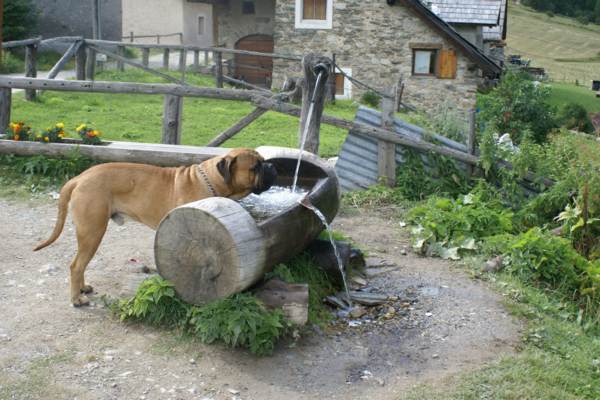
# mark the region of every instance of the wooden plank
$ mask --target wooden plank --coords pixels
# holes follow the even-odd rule
[[[262,87],[257,86],[247,82],[236,79],[226,75],[223,75],[223,80],[236,85],[240,85],[245,87],[263,92],[272,95],[271,91]]]
[[[85,80],[87,49],[84,43],[78,50],[75,57],[76,61],[75,63],[76,75],[76,80]]]
[[[124,66],[125,66],[124,62],[121,60],[117,60],[117,70],[120,72],[124,72],[125,68]],[[124,57],[125,51],[125,47],[123,46],[119,46],[118,45],[116,54],[122,57]]]
[[[170,50],[170,48],[165,48],[163,52],[163,68],[167,70],[169,69]]]
[[[83,41],[77,41],[71,44],[71,45],[63,55],[51,69],[48,74],[47,79],[54,79],[58,74],[62,70],[66,64],[75,54],[78,50],[83,44]]]
[[[204,51],[204,65],[207,66],[209,65],[209,51]]]
[[[179,79],[173,77],[169,75],[145,66],[135,61],[130,60],[115,53],[109,51],[100,47],[90,46],[97,51],[105,54],[110,57],[121,61],[127,64],[134,66],[152,74],[159,76],[169,81],[185,85],[185,82]]]
[[[183,49],[179,51],[179,62],[178,67],[180,72],[183,73],[184,73],[186,69],[187,57],[187,50]]]
[[[200,54],[199,50],[194,50],[193,53],[194,54],[193,59],[193,63],[194,71],[198,71],[200,66],[199,58],[200,60],[199,52]]]
[[[3,133],[7,130],[10,123],[11,115],[11,105],[12,89],[5,87],[0,87],[0,132]]]
[[[223,78],[222,57],[222,53],[220,52],[213,52],[213,57],[215,64],[215,73],[214,71],[215,77],[216,87],[218,88],[222,88],[223,86]]]
[[[31,44],[26,46],[25,59],[25,76],[35,78],[37,75],[37,44]],[[25,91],[25,99],[28,101],[34,101],[36,98],[36,90],[30,89]]]
[[[343,129],[352,130],[357,133],[398,144],[403,145],[425,151],[430,151],[453,158],[466,163],[475,164],[479,163],[479,158],[469,154],[420,140],[416,140],[411,137],[379,128],[327,115],[322,115],[321,119],[321,123],[332,125]],[[290,115],[299,116],[301,109],[297,106],[275,100],[264,96],[259,95],[252,98],[252,102],[258,107],[264,108]]]
[[[378,175],[383,181],[386,186],[391,187],[395,186],[396,180],[396,145],[392,142],[385,140],[378,140]],[[389,98],[382,98],[382,128],[388,131],[394,131],[394,100]]]
[[[180,144],[181,140],[181,125],[183,109],[183,97],[170,95],[165,95],[164,101],[163,118],[162,138],[161,142],[164,144]]]
[[[256,108],[249,114],[243,118],[234,125],[225,131],[220,134],[206,145],[210,147],[215,147],[220,145],[238,133],[247,126],[251,123],[257,119],[267,111],[266,109]]]
[[[93,81],[95,77],[96,61],[96,51],[90,46],[86,46],[87,48],[86,66],[85,75],[86,79],[91,80]]]
[[[98,93],[117,93],[140,94],[168,94],[186,97],[199,97],[229,100],[244,100],[248,101],[252,100],[253,96],[259,96],[264,97],[264,93],[252,90],[223,89],[198,87],[168,84],[123,82],[93,81],[78,81],[52,80],[37,78],[14,77],[8,76],[0,76],[0,87],[8,87],[16,89],[30,89]]]
[[[145,65],[143,66],[148,67],[149,65],[149,59],[150,49],[148,48],[143,48],[142,51],[142,65]]]

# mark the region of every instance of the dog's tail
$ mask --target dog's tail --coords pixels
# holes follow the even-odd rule
[[[33,251],[37,251],[44,248],[49,245],[53,243],[60,235],[63,229],[67,214],[68,210],[68,206],[71,196],[72,192],[76,186],[76,182],[75,179],[71,179],[65,184],[61,190],[58,205],[58,214],[56,223],[52,233],[50,237],[45,241],[39,244]]]

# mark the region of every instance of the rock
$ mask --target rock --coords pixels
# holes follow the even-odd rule
[[[380,258],[376,257],[366,257],[365,260],[365,264],[367,268],[377,268],[385,266],[389,266],[393,265],[389,262]]]
[[[49,274],[51,275],[57,272],[58,270],[58,268],[53,264],[45,264],[38,270],[40,273]]]
[[[384,315],[383,316],[384,319],[388,320],[394,318],[395,314],[396,316],[396,312],[395,308],[390,306],[391,307],[388,307]]]
[[[363,278],[358,276],[353,276],[351,279],[352,283],[354,283],[358,285],[363,287],[367,285],[367,283],[366,279]]]
[[[361,321],[355,320],[351,320],[353,321],[349,321],[348,324],[349,327],[357,327],[362,325]]]
[[[193,358],[192,357],[189,361],[190,364],[194,365],[196,364],[196,360]]]
[[[227,390],[229,391],[228,392],[232,394],[232,395],[236,395],[236,396],[240,394],[240,391],[239,391],[235,389],[231,388]]]
[[[357,319],[361,317],[367,313],[367,311],[364,307],[360,306],[357,306],[353,307],[349,314],[351,318]]]
[[[408,251],[406,247],[403,247],[400,252],[402,256],[403,255],[407,255],[408,253]]]
[[[487,261],[484,266],[483,269],[484,272],[497,272],[503,269],[504,267],[503,261],[503,257],[502,256],[498,256],[494,258]]]
[[[374,376],[373,375],[370,371],[366,370],[363,370],[360,377],[361,380],[365,380],[365,381],[370,379]]]
[[[0,342],[6,342],[11,341],[11,339],[9,335],[5,334],[0,334]]]
[[[385,386],[385,381],[383,379],[379,378],[375,378],[375,381],[381,386]]]
[[[439,355],[438,354],[434,354],[433,353],[432,358],[435,359],[439,358]]]

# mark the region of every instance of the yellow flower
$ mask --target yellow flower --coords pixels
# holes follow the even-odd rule
[[[60,129],[64,129],[64,123],[60,122],[56,124],[56,127]]]
[[[63,133],[62,131],[58,133],[58,137],[63,138],[65,136],[64,131]]]
[[[19,135],[15,135],[14,138],[15,141],[19,141],[20,138]]]
[[[44,137],[44,141],[47,142],[49,142],[49,137],[45,136],[47,137]]]
[[[80,126],[76,128],[76,132],[77,130],[78,132],[82,130],[86,129],[86,125],[85,124],[81,124]]]
[[[40,134],[36,134],[36,138],[38,138],[38,139],[42,137],[42,135]]]

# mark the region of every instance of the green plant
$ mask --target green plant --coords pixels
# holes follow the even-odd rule
[[[97,145],[102,142],[100,137],[102,132],[89,127],[85,124],[82,124],[76,128],[77,134],[81,137],[83,144],[93,145]]]
[[[153,325],[173,327],[183,325],[186,323],[188,313],[190,310],[190,306],[184,302],[176,295],[173,283],[156,276],[142,282],[138,288],[134,297],[114,303],[114,310],[122,321],[128,319],[146,322]]]
[[[99,163],[81,155],[77,149],[69,153],[67,157],[63,159],[59,159],[49,158],[41,155],[35,156],[18,156],[10,155],[0,156],[0,164],[7,165],[21,174],[30,175],[42,175],[63,180],[67,180],[94,165]]]
[[[524,131],[530,131],[532,139],[538,143],[543,143],[551,130],[556,127],[555,116],[555,109],[547,102],[552,90],[549,86],[533,82],[525,73],[506,72],[503,76],[500,84],[488,94],[480,96],[478,101],[481,111],[478,115],[478,119],[484,130],[490,127],[500,134],[509,133],[513,141],[518,144],[522,141]]]
[[[28,141],[33,139],[33,133],[31,127],[21,120],[20,122],[14,123],[9,123],[9,130],[5,131],[6,139],[18,141]]]
[[[252,353],[259,355],[268,355],[272,353],[277,339],[283,335],[288,327],[281,310],[268,311],[258,299],[248,294],[237,294],[225,299],[216,301],[201,307],[195,307],[191,308],[189,323],[191,332],[205,343],[212,343],[216,341],[221,341],[230,347],[248,347]]]
[[[21,60],[10,51],[4,51],[2,55],[2,63],[0,63],[0,73],[5,74],[17,73],[23,71],[23,61]]]
[[[408,203],[401,190],[396,187],[392,188],[382,185],[374,185],[365,190],[355,191],[344,193],[342,197],[344,201],[356,207],[360,207],[377,208],[387,206],[400,206],[405,205]]]
[[[378,108],[381,101],[381,96],[375,92],[371,90],[366,90],[361,97],[360,102],[373,108]]]
[[[590,133],[594,133],[594,127],[587,111],[581,104],[575,103],[567,103],[560,111],[558,118],[562,125],[568,129],[575,129],[581,132]]]

